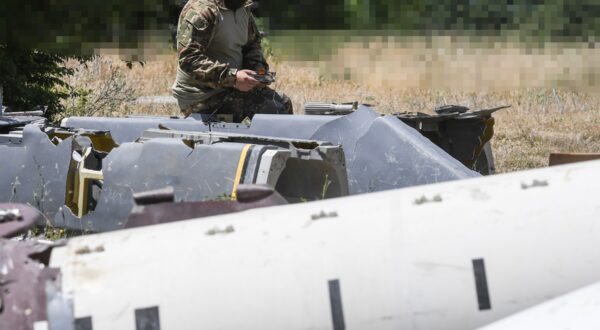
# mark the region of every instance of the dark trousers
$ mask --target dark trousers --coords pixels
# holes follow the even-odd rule
[[[188,110],[187,116],[192,112],[214,115],[214,118],[230,118],[234,122],[241,122],[246,118],[252,119],[255,114],[293,114],[293,109],[291,99],[284,94],[269,88],[260,88],[247,92],[242,92],[235,89],[229,89],[219,94],[212,97]]]

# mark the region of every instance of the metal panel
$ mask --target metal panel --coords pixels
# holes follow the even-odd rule
[[[141,136],[144,130],[161,126],[174,130],[204,132],[210,131],[253,135],[267,137],[324,141],[343,146],[345,153],[349,184],[351,194],[363,193],[475,177],[480,175],[468,169],[431,142],[393,116],[382,116],[368,107],[362,106],[355,112],[346,116],[303,116],[281,115],[255,115],[250,127],[242,124],[220,123],[206,124],[192,117],[185,119],[155,118],[70,118],[63,121],[63,126],[101,130],[109,130],[118,141],[132,141]]]
[[[474,273],[477,296],[479,308],[482,311],[491,309],[491,305],[487,279],[485,267],[485,263],[483,259],[473,259],[473,269]]]
[[[581,289],[580,289],[518,313],[479,329],[482,330],[529,330],[533,329],[556,330],[587,330],[600,329],[600,282]]]
[[[136,326],[136,330],[161,330],[160,324],[159,309],[158,307],[149,307],[151,308],[136,309],[135,312]]]
[[[17,129],[26,125],[29,124],[45,125],[48,122],[45,118],[37,116],[29,116],[25,115],[19,116],[0,116],[0,133],[7,133],[6,131],[13,129]]]
[[[332,318],[333,326],[333,330],[345,330],[345,323],[343,311],[343,305],[340,286],[339,280],[330,280],[328,283]]]
[[[91,317],[82,317],[84,318],[79,318],[75,320],[74,330],[93,330],[93,326],[92,319]]]
[[[74,117],[64,119],[61,124],[62,127],[81,128],[90,130],[109,131],[117,144],[134,141],[138,138],[142,136],[143,132],[149,129],[157,129],[164,127],[175,130],[203,132],[209,131],[209,127],[201,121],[190,119],[172,119],[168,117],[146,117],[124,118],[104,118],[82,117]]]
[[[0,163],[0,201],[26,203],[38,208],[45,217],[40,219],[39,225],[45,226],[49,220],[53,226],[70,229],[85,233],[121,229],[134,205],[132,193],[173,186],[176,201],[191,202],[223,198],[235,198],[237,185],[247,183],[256,183],[261,170],[279,174],[264,179],[285,192],[285,197],[291,200],[345,196],[348,192],[344,156],[340,147],[316,141],[293,140],[235,134],[167,131],[151,131],[141,141],[123,143],[118,147],[106,132],[41,130],[38,126],[29,125],[24,128],[22,144],[0,144],[0,153],[10,161]],[[268,162],[266,153],[269,149],[288,153],[287,161],[280,164]],[[299,185],[291,179],[316,178],[322,177],[331,181],[332,185],[327,195],[321,193],[324,179]]]
[[[66,247],[53,250],[51,266],[62,268],[64,291],[74,296],[76,317],[92,316],[98,328],[133,329],[133,310],[150,306],[159,306],[161,327],[178,329],[332,329],[331,301],[327,282],[332,279],[340,279],[345,326],[350,329],[473,329],[554,297],[596,282],[600,276],[599,225],[600,161],[566,166],[314,202],[252,210],[240,213],[75,238]],[[472,260],[485,259],[486,281],[494,309],[479,312]],[[82,255],[76,251],[94,251]],[[115,290],[102,290],[98,288],[119,288]]]
[[[47,318],[49,326],[49,330],[79,330],[74,328],[76,324],[73,315],[73,304],[72,300],[60,291],[61,287],[60,282],[56,281],[46,281],[47,310],[48,312]]]
[[[95,210],[79,221],[67,208],[62,208],[54,219],[55,226],[75,229],[86,232],[113,230],[122,228],[134,205],[132,193],[158,189],[168,186],[174,187],[175,200],[187,202],[207,200],[231,195],[236,171],[244,144],[230,143],[215,145],[198,145],[193,149],[176,139],[152,139],[141,143],[126,143],[114,150],[104,159],[103,166],[104,182],[100,198]]]
[[[29,204],[40,210],[50,220],[64,203],[66,188],[66,180],[71,154],[71,137],[55,145],[51,142],[47,134],[41,131],[39,127],[29,125],[24,128],[22,144],[17,147],[0,144],[0,154],[5,161],[0,161],[0,201]],[[45,224],[44,220],[41,224]]]
[[[272,139],[263,141],[255,137],[247,138],[243,136],[229,137],[225,136],[199,135],[195,138],[207,140],[194,141],[192,135],[185,137],[179,136],[170,138],[153,138],[145,137],[141,142],[125,143],[110,152],[102,162],[102,188],[95,209],[80,219],[68,207],[61,207],[56,214],[53,221],[54,226],[85,232],[107,231],[122,228],[134,205],[133,194],[145,191],[160,189],[168,186],[173,187],[175,202],[191,202],[221,199],[235,199],[237,185],[247,183],[261,183],[260,169],[273,174],[264,182],[278,187],[289,200],[347,196],[347,180],[341,148],[332,146],[320,146],[316,142],[308,141],[314,149],[298,149],[289,141]],[[322,176],[329,178],[331,186],[326,195],[321,193],[324,179],[317,182],[305,182],[299,186],[289,178],[318,178]],[[286,162],[276,164],[268,161],[269,151],[287,153]],[[168,135],[179,134],[174,131],[167,131]],[[161,136],[156,131],[153,136]],[[189,145],[190,140],[196,144]],[[244,143],[237,143],[236,139]]]
[[[49,256],[52,245],[30,241],[26,242],[9,241],[0,239],[0,329],[28,330],[32,328],[34,323],[46,320],[55,316],[56,307],[61,305],[58,301],[53,299],[55,291],[47,292],[45,288],[50,287],[54,289],[60,287],[60,275],[59,270],[47,267],[48,260],[44,260],[46,264],[36,261]],[[66,327],[61,329],[70,330]]]
[[[32,207],[21,204],[6,204],[0,203],[0,238],[9,238],[20,234],[24,234],[36,224],[42,221],[40,212]]]
[[[255,183],[260,184],[267,184],[274,187],[279,179],[280,176],[283,171],[290,156],[290,151],[284,150],[268,150],[263,154],[258,171],[256,178]]]
[[[600,154],[584,153],[551,153],[549,159],[549,166],[554,166],[586,161],[596,160],[600,159]]]
[[[238,212],[245,210],[256,208],[287,204],[286,200],[269,186],[257,185],[239,185],[237,192],[237,200],[227,200],[196,202],[183,202],[173,203],[172,201],[153,204],[140,204],[139,195],[135,196],[138,205],[134,208],[125,225],[125,228],[130,228],[146,226],[190,219],[192,217],[198,218]],[[160,195],[162,191],[155,191],[155,193]]]
[[[392,116],[376,118],[365,132],[349,145],[345,144],[346,148],[355,151],[347,151],[349,184],[351,194],[363,193],[449,181],[477,177],[481,175],[470,170],[428,140],[416,131]]]

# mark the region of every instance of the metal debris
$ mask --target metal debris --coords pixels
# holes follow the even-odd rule
[[[544,180],[533,180],[533,182],[529,184],[525,183],[521,183],[521,188],[524,190],[535,188],[540,188],[549,186],[549,185],[548,181]]]
[[[196,202],[219,199],[222,195],[236,200],[239,184],[266,184],[277,190],[290,201],[322,199],[322,185],[326,177],[333,182],[327,191],[327,198],[348,195],[348,186],[343,149],[330,143],[310,140],[284,139],[243,134],[164,131],[150,131],[141,141],[116,144],[107,132],[78,129],[69,130],[43,129],[29,125],[21,132],[21,142],[7,145],[0,143],[0,154],[14,160],[6,164],[0,177],[0,201],[12,201],[34,205],[51,221],[54,227],[65,228],[78,232],[98,232],[121,229],[127,220],[135,203],[133,194],[172,186],[173,192],[167,197],[173,202]],[[141,195],[140,200],[156,198]],[[41,218],[38,226],[46,225]]]
[[[335,211],[330,212],[326,212],[322,210],[320,213],[315,214],[311,215],[311,220],[314,221],[315,221],[328,218],[336,218],[338,217],[338,213]]]
[[[21,211],[20,210],[15,208],[16,209],[0,209],[0,223],[12,221],[21,221],[22,219]]]
[[[75,254],[81,255],[95,253],[100,253],[105,251],[104,247],[101,245],[93,249],[87,246],[80,248],[75,251]]]
[[[439,203],[443,201],[442,197],[440,195],[436,195],[432,198],[429,198],[425,196],[423,196],[419,198],[414,201],[414,204],[419,205],[421,205],[429,203]]]
[[[250,125],[227,123],[207,123],[198,118],[177,119],[166,117],[106,118],[70,118],[63,121],[61,129],[29,125],[19,132],[19,139],[0,131],[0,153],[14,160],[0,174],[0,199],[35,205],[56,227],[87,233],[122,229],[127,222],[133,207],[148,203],[154,208],[156,201],[192,203],[222,199],[238,200],[238,187],[243,184],[266,184],[291,202],[329,198],[467,178],[479,176],[395,116],[382,116],[366,106],[360,106],[356,111],[344,116],[297,116],[257,115]],[[235,203],[225,206],[190,206],[186,212],[205,210],[195,216],[212,213],[210,207],[225,212],[240,209]],[[180,220],[182,213],[175,211],[176,216],[152,219],[149,223]],[[158,194],[154,192],[147,196],[136,194],[168,187],[172,187],[172,192]],[[166,126],[169,130],[156,130]]]
[[[342,145],[345,156],[345,163],[348,175],[349,194],[357,194],[476,177],[480,174],[470,170],[415,130],[401,121],[395,116],[382,116],[369,107],[359,106],[357,111],[345,116],[303,116],[257,115],[253,118],[251,125],[228,123],[204,123],[201,116],[191,116],[186,119],[174,119],[166,117],[124,118],[93,118],[75,117],[64,120],[61,125],[65,127],[70,127],[110,131],[118,143],[134,141],[144,135],[145,130],[156,129],[160,124],[175,130],[197,133],[202,132],[216,132],[259,136],[283,139],[326,141],[334,145]]]
[[[46,285],[52,283],[60,289],[60,270],[48,267],[49,253],[54,246],[31,241],[19,242],[4,240],[0,240],[0,288],[0,299],[4,308],[0,309],[0,329],[33,329],[33,324],[37,321],[48,319]]]
[[[26,233],[29,229],[33,227],[36,222],[40,222],[42,218],[40,212],[30,206],[14,204],[0,204],[0,238],[8,238],[17,236]]]
[[[600,153],[551,153],[549,159],[549,166],[555,166],[568,164],[580,162],[596,160],[600,160]]]
[[[235,232],[235,230],[233,226],[230,225],[225,228],[226,229],[221,229],[216,227],[207,231],[206,234],[207,236],[211,236],[223,234],[230,234],[234,232]]]
[[[282,196],[271,187],[264,185],[239,185],[237,191],[237,200],[206,201],[200,202],[158,202],[154,204],[140,204],[136,205],[123,228],[132,228],[167,223],[184,220],[192,218],[200,218],[217,215],[226,214],[252,209],[279,205],[283,205],[289,203]],[[166,192],[170,189],[166,189],[161,192]],[[151,196],[152,192],[146,194]],[[157,194],[161,191],[155,191]]]

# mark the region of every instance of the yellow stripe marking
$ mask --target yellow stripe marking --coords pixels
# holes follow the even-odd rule
[[[238,164],[236,175],[234,181],[231,197],[232,200],[237,200],[237,188],[242,178],[241,178],[246,161],[247,155],[249,150],[251,146],[250,144],[246,144],[242,150]]]

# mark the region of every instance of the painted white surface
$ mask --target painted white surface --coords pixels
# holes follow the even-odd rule
[[[162,329],[332,329],[328,279],[340,279],[346,329],[474,329],[557,296],[596,282],[600,279],[600,161],[572,165],[308,203],[254,210],[241,213],[71,239],[66,247],[54,250],[51,265],[63,267],[63,290],[74,295],[75,317],[92,316],[94,329],[135,329],[134,309],[159,306]],[[478,311],[472,259],[485,259],[492,310]],[[206,235],[233,225],[235,232],[228,234]],[[338,216],[311,220],[321,213]],[[416,200],[440,200],[440,202],[415,203]],[[83,247],[96,252],[77,254]]]
[[[33,330],[48,330],[48,325],[47,321],[37,321],[39,322],[35,322],[33,326]]]
[[[259,168],[255,182],[257,184],[266,184],[275,187],[280,176],[284,169],[285,169],[287,160],[291,157],[291,152],[287,150],[268,150],[260,157],[260,164]]]
[[[529,330],[533,329],[556,330],[595,330],[600,329],[600,283],[597,283],[529,309],[480,329],[482,330]]]

